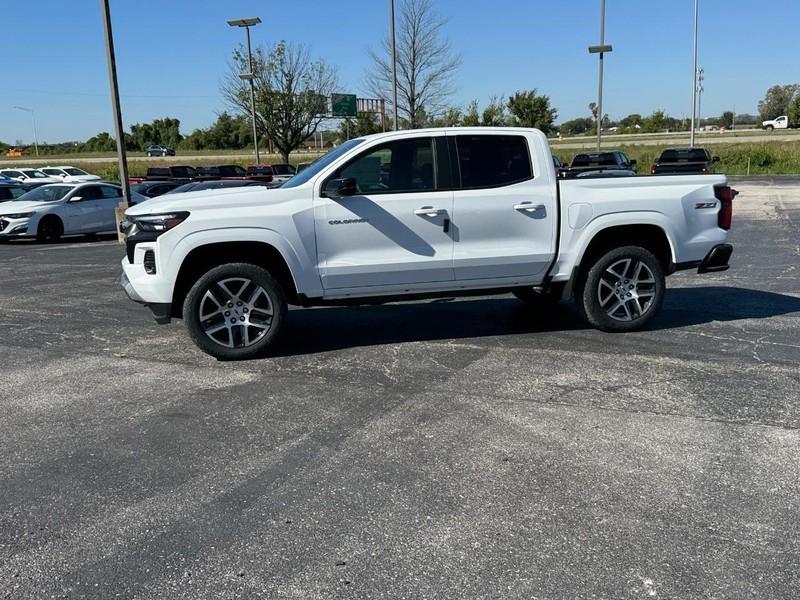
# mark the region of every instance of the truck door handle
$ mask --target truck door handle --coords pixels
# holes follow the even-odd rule
[[[518,211],[534,212],[535,211],[544,209],[546,205],[540,204],[534,204],[530,202],[524,202],[513,206],[513,208]]]
[[[446,214],[448,212],[444,209],[438,209],[428,206],[414,210],[414,214],[418,216],[428,217],[432,218],[438,216],[442,214]]]

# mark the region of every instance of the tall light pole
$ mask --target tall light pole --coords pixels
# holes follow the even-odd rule
[[[38,158],[39,155],[38,146],[38,137],[34,110],[32,109],[20,106],[14,106],[13,108],[30,113],[32,119],[34,138],[35,154]]]
[[[253,58],[251,48],[250,27],[258,24],[262,22],[260,18],[256,17],[226,21],[232,27],[244,27],[246,30],[246,37],[249,67],[249,72],[240,74],[240,78],[244,80],[249,80],[250,85],[251,113],[254,141],[254,146],[256,158],[256,163],[260,165],[260,156],[258,140],[258,135],[256,117],[254,80],[255,76],[253,65]]]
[[[393,111],[393,124],[395,132],[399,129],[398,122],[398,104],[397,81],[396,37],[395,34],[395,21],[394,0],[390,0],[390,23],[392,74]]]
[[[130,192],[124,135],[119,96],[112,28],[109,0],[100,0],[101,9],[104,25],[110,88],[115,129],[117,150],[120,174],[120,180],[123,196],[122,204],[116,210],[117,222],[121,221],[122,213],[130,204]],[[120,241],[123,241],[120,232]]]
[[[694,5],[694,23],[693,46],[693,85],[692,108],[690,146],[693,147],[695,143],[695,124],[697,109],[697,100],[698,84],[697,80],[698,74],[697,57],[698,49],[698,22],[699,0],[695,0]]]
[[[605,19],[605,0],[601,0],[600,17],[600,42],[598,46],[589,46],[589,54],[599,54],[598,100],[597,113],[597,150],[600,151],[601,147],[601,134],[603,115],[603,77],[604,53],[613,51],[612,45],[605,45],[604,37]]]
[[[698,105],[697,110],[697,122],[698,130],[702,131],[702,113],[701,109],[702,103],[702,95],[704,91],[703,80],[704,82],[704,71],[701,67],[698,71],[697,90]]]

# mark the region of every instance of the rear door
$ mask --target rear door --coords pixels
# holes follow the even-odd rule
[[[115,187],[110,185],[99,185],[102,197],[99,203],[97,214],[97,232],[116,231],[116,222],[115,209],[122,201],[121,189]]]
[[[515,278],[533,281],[546,270],[553,258],[555,245],[556,187],[546,172],[534,173],[532,155],[527,136],[522,133],[492,134],[451,134],[451,155],[455,155],[456,175],[460,185],[454,194],[453,216],[454,254],[453,261],[456,280],[461,281],[504,278]]]

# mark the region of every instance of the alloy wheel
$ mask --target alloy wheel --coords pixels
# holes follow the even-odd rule
[[[651,307],[656,294],[656,279],[651,269],[642,261],[636,258],[624,258],[614,262],[604,271],[599,280],[597,291],[598,298],[600,305],[612,319],[619,321],[633,321],[645,314]]]
[[[272,326],[274,311],[272,300],[265,289],[248,278],[228,278],[216,282],[207,289],[199,304],[198,315],[201,326],[206,335],[216,343],[229,348],[245,348],[254,345],[268,333]]]

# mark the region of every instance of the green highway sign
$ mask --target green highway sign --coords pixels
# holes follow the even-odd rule
[[[332,116],[339,117],[353,117],[357,116],[357,100],[356,95],[344,94],[331,94],[331,110]]]

